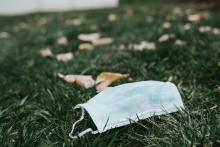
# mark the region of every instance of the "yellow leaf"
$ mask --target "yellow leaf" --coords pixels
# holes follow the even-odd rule
[[[59,73],[58,76],[59,77],[61,78],[68,83],[72,84],[76,84],[78,86],[82,87],[86,89],[93,87],[95,84],[95,82],[93,78],[91,77],[93,76],[87,75],[63,75]]]
[[[99,92],[103,90],[112,84],[112,83],[122,79],[130,77],[129,76],[129,74],[112,73],[110,73],[112,72],[103,72],[99,74],[96,80],[96,90]]]
[[[73,56],[73,54],[69,52],[70,53],[64,53],[58,54],[57,53],[56,58],[58,61],[67,62],[70,60],[72,60]]]

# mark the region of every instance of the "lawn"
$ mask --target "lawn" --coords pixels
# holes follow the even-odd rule
[[[199,4],[180,3],[159,1],[153,2],[130,2],[124,0],[118,8],[113,9],[41,14],[32,14],[24,16],[10,17],[0,17],[0,31],[9,33],[0,37],[0,123],[0,146],[74,146],[79,147],[84,146],[88,147],[123,146],[129,147],[154,146],[202,146],[207,147],[220,145],[220,87],[220,68],[218,64],[220,60],[220,34],[207,31],[203,32],[199,31],[200,26],[220,27],[220,12],[205,11],[209,17],[198,23],[188,22],[187,17],[190,14],[205,12]],[[82,138],[75,140],[70,139],[68,135],[71,129],[71,124],[80,117],[79,111],[73,111],[72,107],[77,104],[85,102],[97,94],[95,88],[85,89],[67,83],[57,77],[57,73],[91,75],[95,77],[103,71],[122,73],[129,73],[133,81],[156,80],[173,82],[178,86],[186,109],[182,112],[178,112],[170,115],[150,118],[131,125],[112,130],[96,135],[89,134]],[[114,41],[111,45],[97,46],[93,51],[81,51],[77,49],[81,42],[76,37],[81,33],[93,33],[98,32],[105,37],[112,37]],[[54,53],[70,52],[74,54],[74,59],[66,63],[42,57],[39,53],[40,50],[49,46]],[[137,44],[143,41],[155,42],[156,50],[146,50],[138,51],[131,48],[131,44]],[[87,114],[86,119],[79,125],[78,131],[90,127],[96,128]],[[60,36],[66,36],[69,42],[67,46],[57,44],[56,39]],[[84,20],[81,25],[67,25],[65,21],[80,18]],[[162,43],[157,40],[164,34],[173,34],[172,38]],[[114,13],[118,18],[113,22],[108,22],[108,15]],[[114,86],[132,81],[125,79],[113,84]],[[174,45],[177,39],[185,41],[185,45]],[[165,22],[169,22],[172,26],[166,28],[162,27]],[[184,31],[184,25],[189,23],[191,27]],[[179,13],[176,7],[180,9]]]

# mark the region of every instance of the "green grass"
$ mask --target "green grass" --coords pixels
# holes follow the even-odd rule
[[[93,147],[114,146],[138,147],[145,146],[205,146],[220,146],[220,95],[217,88],[220,82],[220,68],[216,65],[220,60],[220,36],[209,33],[200,34],[197,27],[205,25],[219,28],[220,20],[220,12],[210,12],[210,18],[198,24],[192,24],[192,29],[185,33],[179,30],[187,22],[185,14],[170,21],[173,27],[167,30],[162,29],[161,25],[166,21],[167,15],[172,15],[172,9],[178,5],[171,3],[152,3],[130,4],[126,1],[116,9],[69,12],[67,13],[37,14],[15,17],[0,17],[0,32],[6,31],[11,35],[8,39],[0,39],[0,146],[74,146],[78,147],[83,146]],[[88,74],[96,77],[101,71],[107,71],[123,73],[129,73],[134,81],[151,80],[167,81],[171,77],[180,90],[186,108],[185,112],[158,117],[153,117],[131,125],[111,130],[99,135],[87,135],[83,138],[73,141],[68,136],[73,122],[79,118],[80,114],[72,111],[72,107],[79,103],[85,102],[97,94],[94,88],[87,90],[69,85],[57,78],[56,74],[60,72],[66,74]],[[92,51],[81,52],[76,49],[81,42],[76,38],[79,33],[89,33],[98,32],[105,36],[114,38],[114,43],[107,46],[97,47]],[[74,53],[74,59],[66,64],[50,59],[42,58],[39,54],[39,50],[46,47],[50,47],[56,53],[69,51]],[[155,42],[157,51],[147,51],[119,50],[120,44],[129,44],[138,43],[143,40]],[[174,33],[178,39],[186,40],[188,45],[180,47],[174,46],[174,39],[162,44],[157,42],[158,38],[165,33]],[[86,20],[82,25],[73,27],[64,25],[64,20],[81,17]],[[67,47],[55,45],[56,38],[61,35],[66,35],[70,43]],[[79,130],[95,125],[88,116],[80,126]],[[114,12],[120,18],[115,22],[107,22],[107,15]],[[190,7],[196,13],[195,6],[186,4],[178,4],[184,11]],[[40,26],[38,20],[45,16],[49,21],[47,25]],[[126,9],[132,9],[135,14],[131,17],[126,17]],[[144,20],[151,15],[154,19],[154,23],[148,23]],[[22,23],[28,24],[26,29],[18,26]],[[130,82],[125,80],[114,84]]]

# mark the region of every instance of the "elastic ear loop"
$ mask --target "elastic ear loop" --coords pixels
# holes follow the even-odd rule
[[[93,134],[97,134],[98,132],[98,130],[94,131],[90,128],[87,129],[81,132],[76,136],[73,136],[74,131],[76,124],[77,124],[83,120],[84,118],[85,112],[84,108],[81,107],[81,116],[79,120],[78,120],[74,123],[73,123],[71,132],[69,133],[69,137],[73,139],[78,139],[76,138],[81,137],[90,132]],[[80,107],[75,107],[74,110],[78,108]]]

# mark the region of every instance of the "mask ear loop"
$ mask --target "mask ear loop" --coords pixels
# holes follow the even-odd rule
[[[78,139],[76,138],[81,137],[90,132],[93,134],[97,134],[98,132],[98,130],[94,131],[90,128],[87,129],[81,132],[76,136],[73,136],[74,130],[75,130],[75,126],[84,119],[85,112],[84,108],[81,107],[80,106],[81,110],[81,115],[80,119],[79,119],[74,123],[73,123],[71,132],[69,133],[69,137],[73,139]],[[79,107],[75,107],[74,110],[78,108],[79,108]]]

